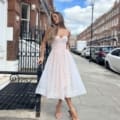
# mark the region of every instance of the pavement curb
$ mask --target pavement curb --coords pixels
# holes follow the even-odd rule
[[[10,75],[8,75],[0,74],[0,90],[1,90],[5,87],[10,83],[10,78],[9,80]]]

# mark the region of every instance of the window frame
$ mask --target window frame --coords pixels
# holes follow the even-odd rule
[[[29,32],[29,28],[30,18],[30,4],[22,2],[21,5],[21,25],[23,21],[24,22],[27,22],[27,28],[26,26],[27,30],[26,32]],[[27,10],[27,19],[23,18],[22,17],[22,6],[24,5],[28,7]]]

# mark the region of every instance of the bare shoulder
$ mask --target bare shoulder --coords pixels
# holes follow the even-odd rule
[[[69,37],[70,33],[71,35],[70,30],[67,29],[63,29],[63,32],[67,34]]]

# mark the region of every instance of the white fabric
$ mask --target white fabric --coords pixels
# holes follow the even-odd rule
[[[35,92],[36,94],[40,94],[47,97],[48,98],[53,98],[65,100],[64,98],[67,97],[72,97],[84,94],[88,93],[87,92],[83,83],[81,79],[81,77],[78,71],[78,69],[76,65],[75,61],[72,56],[69,50],[67,49],[66,48],[66,43],[68,39],[67,36],[64,36],[61,38],[58,36],[57,35],[51,45],[52,49],[50,53],[46,62],[45,67],[42,74],[38,84]]]

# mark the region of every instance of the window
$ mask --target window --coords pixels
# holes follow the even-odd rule
[[[29,27],[30,15],[30,8],[29,4],[23,3],[21,5],[21,16],[22,14],[21,19],[21,33],[28,32],[29,31]]]
[[[112,53],[111,54],[115,56],[119,56],[120,58],[120,49],[119,49],[112,51]]]

